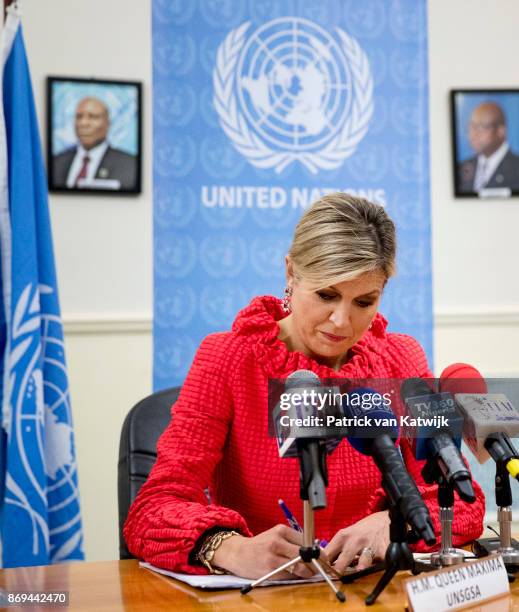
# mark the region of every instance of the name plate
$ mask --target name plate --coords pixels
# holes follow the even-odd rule
[[[432,572],[424,573],[404,581],[405,588],[410,610],[417,612],[437,612],[457,609],[481,603],[491,599],[508,595],[510,591],[506,567],[500,555],[493,555],[477,561],[462,564]]]

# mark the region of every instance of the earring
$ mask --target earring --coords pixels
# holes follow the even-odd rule
[[[282,302],[282,308],[285,313],[289,314],[292,310],[291,301],[292,291],[292,287],[288,286],[286,286],[284,290],[284,296]]]
[[[373,321],[372,320],[368,327],[368,330],[371,330],[373,325]]]

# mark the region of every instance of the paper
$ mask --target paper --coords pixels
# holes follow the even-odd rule
[[[140,562],[140,567],[174,578],[196,588],[212,590],[215,589],[237,589],[250,584],[253,580],[226,574],[224,575],[197,575],[178,573],[156,567],[146,562]],[[273,580],[266,581],[258,586],[270,586],[289,585],[322,582],[323,578],[319,575],[316,575],[311,578],[307,579]]]
[[[175,579],[185,583],[193,587],[207,590],[230,589],[238,589],[251,583],[253,580],[226,574],[224,575],[198,575],[178,573],[154,566],[145,562],[140,562],[140,567],[144,568]],[[319,575],[315,575],[311,578],[307,579],[271,580],[265,581],[260,586],[273,586],[288,585],[323,582],[323,578]],[[423,553],[419,554],[415,553],[413,558],[425,562],[429,559],[430,553]],[[465,554],[466,558],[473,557],[473,554],[465,550],[457,549],[456,550]],[[345,573],[356,572],[356,568],[348,568]]]

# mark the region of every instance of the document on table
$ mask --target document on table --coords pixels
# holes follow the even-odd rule
[[[237,589],[250,584],[253,580],[238,577],[226,574],[224,575],[196,575],[179,573],[159,568],[145,562],[141,562],[140,567],[147,569],[183,582],[193,587],[204,589]],[[323,578],[318,574],[309,579],[271,580],[263,582],[260,586],[270,586],[289,585],[322,582]]]
[[[145,562],[140,562],[140,567],[153,571],[162,575],[168,576],[185,583],[193,587],[206,590],[231,589],[237,589],[250,584],[252,580],[227,574],[221,575],[196,575],[173,572],[162,568],[157,567]],[[265,581],[260,586],[272,586],[289,585],[322,582],[323,578],[319,575],[315,575],[311,578],[307,579],[271,580]],[[427,562],[430,553],[415,553],[414,558],[423,562]],[[459,552],[465,554],[466,559],[475,558],[473,554],[465,550],[455,549]],[[354,572],[356,570],[352,567],[350,571]]]

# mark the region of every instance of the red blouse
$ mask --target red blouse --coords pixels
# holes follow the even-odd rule
[[[173,419],[159,440],[157,461],[131,508],[123,530],[130,553],[155,565],[176,571],[204,574],[207,569],[189,563],[188,556],[200,536],[207,530],[216,526],[236,529],[246,536],[254,535],[285,521],[277,502],[282,497],[302,525],[302,503],[299,497],[299,468],[297,459],[280,459],[275,438],[268,437],[268,378],[284,378],[297,369],[310,369],[322,378],[390,378],[431,377],[423,350],[411,336],[386,332],[387,321],[378,313],[371,327],[351,350],[352,356],[338,372],[299,352],[290,352],[278,337],[278,320],[284,316],[279,299],[271,297],[259,297],[239,313],[230,332],[210,334],[201,344],[172,411]],[[326,509],[315,513],[316,537],[330,540],[337,531],[384,507],[384,497],[380,487],[381,476],[372,459],[357,452],[345,439],[327,459],[329,480]],[[456,498],[452,541],[456,547],[481,535],[484,512],[484,494],[475,482],[477,501],[470,506]],[[406,441],[401,440],[403,458],[430,511],[435,529],[439,535],[437,487],[426,485],[421,476],[422,463],[415,460]],[[203,490],[209,486],[210,504]],[[427,550],[422,541],[417,549]]]

